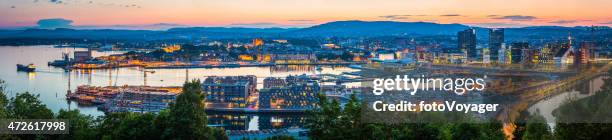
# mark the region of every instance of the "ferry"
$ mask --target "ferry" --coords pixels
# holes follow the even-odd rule
[[[30,72],[34,72],[36,68],[34,65],[34,64],[23,65],[21,64],[17,64],[17,70],[20,71]]]

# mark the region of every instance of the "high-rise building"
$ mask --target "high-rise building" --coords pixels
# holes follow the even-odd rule
[[[469,60],[473,60],[477,57],[476,46],[476,37],[475,30],[471,28],[463,31],[461,31],[457,33],[458,39],[458,48],[466,53]]]
[[[502,44],[499,50],[498,51],[499,56],[498,57],[498,63],[502,64],[506,64],[508,61],[509,56],[506,54],[509,54],[508,49],[506,47],[505,43],[502,43]]]
[[[523,55],[525,53],[523,53],[525,49],[529,49],[529,43],[525,42],[516,42],[511,44],[511,63],[515,64],[516,63],[520,63],[522,62],[524,58]]]
[[[504,29],[502,28],[498,28],[494,29],[489,29],[489,49],[491,53],[490,56],[492,60],[497,60],[500,55],[498,52],[501,47],[502,43],[504,43]],[[503,55],[502,53],[501,55]]]

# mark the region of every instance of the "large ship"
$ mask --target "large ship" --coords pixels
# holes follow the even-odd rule
[[[34,65],[34,64],[23,65],[21,64],[17,64],[17,70],[20,71],[30,72],[34,72],[36,68]]]

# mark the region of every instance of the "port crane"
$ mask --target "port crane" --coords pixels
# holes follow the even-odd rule
[[[147,73],[155,74],[154,73],[156,72],[151,70],[146,70],[145,68],[141,68],[143,69],[139,70],[143,72],[143,78],[144,82],[143,85],[146,86],[147,86]]]

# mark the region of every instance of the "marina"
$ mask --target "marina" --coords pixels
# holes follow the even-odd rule
[[[24,46],[20,47],[0,47],[0,65],[6,65],[27,64],[32,63],[38,66],[35,72],[30,73],[18,72],[13,69],[0,69],[0,78],[7,82],[7,96],[14,97],[17,93],[26,92],[39,94],[42,102],[54,112],[64,109],[79,109],[81,113],[94,116],[104,116],[104,111],[98,107],[102,100],[93,100],[96,98],[83,98],[90,100],[88,104],[74,100],[67,99],[68,90],[75,94],[79,86],[86,87],[121,87],[125,85],[136,87],[180,87],[186,79],[203,79],[210,76],[230,76],[253,75],[258,77],[256,86],[258,89],[263,88],[263,81],[265,77],[285,77],[291,75],[306,75],[323,74],[340,75],[346,72],[355,72],[359,70],[342,66],[287,65],[277,66],[249,67],[215,68],[166,69],[146,69],[131,67],[108,69],[74,69],[66,72],[64,68],[44,65],[51,61],[62,59],[61,53],[73,54],[75,50],[63,48],[54,48],[50,46]],[[292,120],[299,120],[304,117],[303,110],[295,113],[288,113],[296,115],[288,116],[270,111],[255,112],[251,111],[233,111],[229,112],[218,109],[216,110],[208,109],[210,125],[222,125],[229,130],[252,130],[296,127],[302,125]],[[126,97],[122,105],[135,109],[127,111],[135,112],[156,111],[160,104],[153,103],[128,101]],[[240,125],[228,125],[228,121],[233,119],[213,117],[222,115],[241,118]],[[92,57],[107,56],[124,52],[106,52],[92,51]],[[349,87],[359,86],[359,83],[343,83]],[[86,48],[77,48],[76,51],[86,51]],[[114,108],[119,112],[126,108]],[[31,56],[27,59],[23,59],[24,56]],[[325,84],[337,84],[334,82]],[[141,107],[142,104],[148,104]]]

